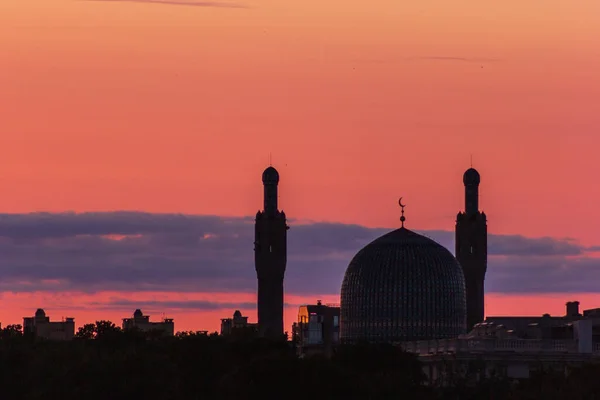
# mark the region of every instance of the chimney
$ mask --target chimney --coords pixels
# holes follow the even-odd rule
[[[566,303],[566,316],[569,317],[578,317],[582,315],[579,312],[579,304],[581,304],[577,301],[571,301]]]

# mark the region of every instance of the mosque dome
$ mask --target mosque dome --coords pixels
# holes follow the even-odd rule
[[[45,311],[43,309],[39,308],[40,309],[37,309],[35,313],[35,317],[42,318],[46,316]]]
[[[279,181],[279,173],[274,167],[270,166],[269,167],[265,169],[262,175],[262,178],[263,184],[277,184]]]
[[[141,310],[140,309],[136,309],[133,314],[134,318],[139,318],[143,316],[143,314]]]
[[[472,168],[468,168],[470,169],[466,170],[463,176],[463,182],[465,185],[470,184],[480,184],[480,175],[479,173],[476,169]]]
[[[341,314],[340,318],[341,338],[344,342],[364,341],[389,343],[403,341],[454,338],[466,332],[466,295],[464,275],[461,267],[453,255],[444,247],[432,240],[402,227],[386,234],[370,243],[356,254],[346,270],[341,289]]]

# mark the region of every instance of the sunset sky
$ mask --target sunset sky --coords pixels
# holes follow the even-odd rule
[[[74,315],[77,325],[103,318],[118,322],[139,307],[153,318],[174,317],[177,330],[215,329],[238,308],[256,320],[252,217],[262,204],[261,174],[271,158],[281,174],[280,203],[290,220],[286,294],[286,329],[293,322],[298,305],[318,299],[337,303],[344,270],[354,253],[375,237],[399,225],[398,196],[405,196],[407,227],[429,235],[453,251],[454,219],[463,204],[462,172],[472,163],[482,174],[481,205],[489,217],[490,256],[486,287],[486,314],[562,314],[565,301],[580,300],[583,308],[600,307],[600,196],[598,152],[600,145],[600,6],[599,0],[507,0],[500,2],[425,0],[410,2],[386,0],[257,0],[243,1],[0,0],[0,214],[0,321],[4,327],[43,306],[52,320]]]

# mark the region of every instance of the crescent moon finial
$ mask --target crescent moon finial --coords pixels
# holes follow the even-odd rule
[[[401,209],[401,215],[400,219],[402,228],[404,228],[404,223],[406,219],[404,215],[404,209],[406,205],[402,203],[403,196],[402,198],[401,196],[398,202]]]

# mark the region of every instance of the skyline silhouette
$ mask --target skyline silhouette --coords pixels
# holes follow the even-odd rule
[[[0,20],[0,88],[0,288],[2,324],[17,323],[40,306],[56,317],[74,315],[78,324],[102,318],[118,321],[139,306],[154,317],[164,313],[175,318],[177,329],[218,329],[218,321],[238,308],[256,322],[255,305],[255,273],[252,259],[253,217],[263,202],[259,176],[270,154],[282,177],[280,205],[289,218],[289,258],[286,271],[285,326],[288,331],[298,304],[336,301],[344,268],[355,251],[384,232],[399,227],[397,197],[405,195],[407,228],[434,238],[454,253],[452,233],[457,212],[464,207],[461,175],[471,162],[486,177],[480,193],[480,207],[488,216],[490,260],[486,278],[486,312],[490,314],[561,314],[566,301],[575,300],[591,307],[598,303],[600,185],[596,185],[600,95],[600,24],[600,1],[584,0],[575,8],[557,0],[545,1],[543,13],[535,0],[511,0],[496,4],[462,0],[447,4],[431,0],[410,3],[341,1],[240,2],[249,8],[206,7],[114,1],[4,0]],[[321,281],[299,276],[305,271],[323,276]]]
[[[76,317],[77,327],[93,321],[89,318],[108,319],[127,309],[140,307],[165,316],[183,318],[182,330],[216,330],[220,318],[228,315],[232,309],[239,309],[256,320],[256,277],[251,266],[252,252],[246,249],[252,237],[253,219],[245,218],[128,212],[100,213],[61,213],[1,214],[0,232],[4,257],[0,261],[0,270],[3,274],[0,290],[13,292],[14,297],[43,293],[62,301],[71,293],[105,299],[69,306],[59,306],[57,310]],[[580,279],[598,261],[594,256],[599,248],[583,246],[569,239],[529,238],[518,235],[491,235],[489,239],[490,272],[486,284],[486,306],[492,305],[485,315],[530,314],[533,308],[521,307],[517,313],[502,305],[502,298],[508,295],[516,297],[534,294],[560,298],[559,302],[542,309],[535,305],[533,313],[553,312],[567,300],[584,299],[593,293],[598,283],[593,279]],[[290,267],[286,280],[284,331],[289,330],[298,306],[321,299],[336,303],[339,299],[339,285],[345,269],[354,252],[388,229],[375,229],[352,225],[291,220],[296,231],[290,237],[288,255]],[[417,230],[452,251],[454,244],[453,231]],[[43,304],[30,301],[21,301],[20,310],[31,306],[53,308],[53,301]],[[4,308],[4,314],[13,317],[15,310]],[[572,266],[569,270],[564,269],[565,262]],[[540,268],[544,268],[545,275],[539,276]],[[16,321],[3,321],[5,325]]]

